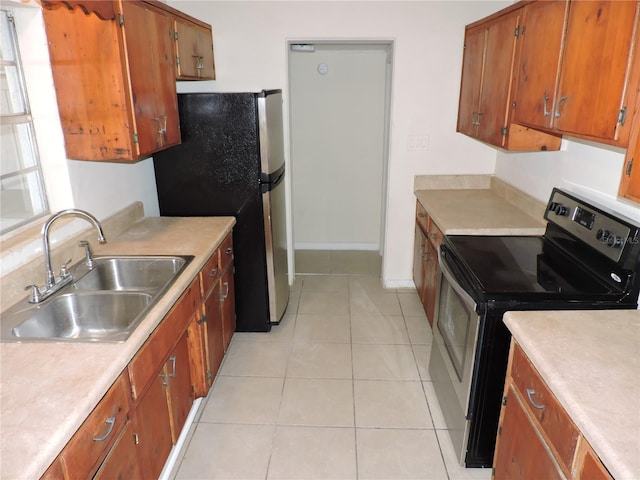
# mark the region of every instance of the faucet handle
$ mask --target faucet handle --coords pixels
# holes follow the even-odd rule
[[[60,277],[64,278],[69,276],[70,274],[67,268],[67,266],[72,260],[72,258],[69,258],[66,262],[62,264],[60,271]]]
[[[86,264],[89,268],[93,268],[94,264],[93,257],[93,252],[90,244],[89,241],[85,240],[81,240],[77,243],[79,247],[84,247],[85,251]]]
[[[31,293],[28,302],[31,303],[39,303],[42,299],[40,290],[38,286],[34,284],[32,284],[24,287],[25,291],[31,289]]]

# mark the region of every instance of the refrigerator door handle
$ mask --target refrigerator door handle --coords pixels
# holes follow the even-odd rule
[[[281,183],[284,178],[285,172],[285,166],[284,164],[273,173],[267,173],[261,172],[260,177],[261,190],[264,194],[264,192],[272,190]]]

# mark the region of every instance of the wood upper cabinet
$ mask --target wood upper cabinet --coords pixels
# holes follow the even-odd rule
[[[124,19],[123,32],[131,88],[139,156],[148,156],[154,152],[181,142],[179,124],[175,75],[175,65],[174,48],[172,35],[173,25],[170,17],[144,3],[121,0],[119,4]]]
[[[534,2],[525,6],[515,101],[514,120],[528,126],[549,129],[559,133],[624,147],[628,144],[631,119],[637,89],[628,87],[638,80],[638,67],[633,48],[637,44],[638,0],[612,1],[563,1]]]
[[[106,0],[102,1],[78,0],[42,0],[43,13],[60,117],[64,134],[67,157],[71,159],[101,161],[136,161],[181,142],[177,101],[176,78],[201,79],[215,79],[211,27],[156,0]],[[177,58],[182,58],[181,67],[177,66]]]
[[[631,131],[631,135],[624,163],[619,191],[619,195],[640,203],[640,95],[638,95],[636,113],[634,117]]]
[[[518,125],[512,124],[512,93],[515,59],[518,45],[519,27],[522,8],[511,8],[468,26],[466,30],[458,121],[458,131],[495,146],[511,150],[558,150],[560,145],[560,138]]]
[[[183,80],[215,80],[215,73],[212,32],[210,26],[205,24],[198,24],[187,21],[181,18],[175,18],[175,39],[177,78]]]

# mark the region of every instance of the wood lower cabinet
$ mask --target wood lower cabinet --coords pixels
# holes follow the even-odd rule
[[[517,343],[512,340],[502,408],[499,423],[492,478],[496,480],[513,479],[525,480],[534,478],[555,479],[611,479],[606,469],[573,422],[548,387]]]
[[[163,383],[163,379],[157,373],[150,384],[136,403],[133,428],[137,443],[140,470],[143,478],[158,478],[164,464],[170,453],[173,444],[170,423],[170,413],[165,391],[166,387]]]
[[[426,313],[431,328],[435,320],[435,309],[438,281],[440,273],[437,252],[442,240],[443,234],[427,213],[418,201],[416,207],[416,217],[413,276],[417,291]]]
[[[132,423],[128,421],[107,457],[92,480],[145,480],[141,473],[137,453],[136,437],[133,433]]]
[[[161,374],[163,378],[166,389],[167,402],[169,406],[171,431],[173,443],[176,443],[185,424],[187,418],[195,399],[194,390],[191,379],[190,366],[188,336],[188,332],[185,332],[169,357]]]

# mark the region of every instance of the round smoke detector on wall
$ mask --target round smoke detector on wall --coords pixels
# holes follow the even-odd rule
[[[326,75],[328,72],[328,65],[325,63],[319,63],[317,69],[319,74],[322,75]]]

